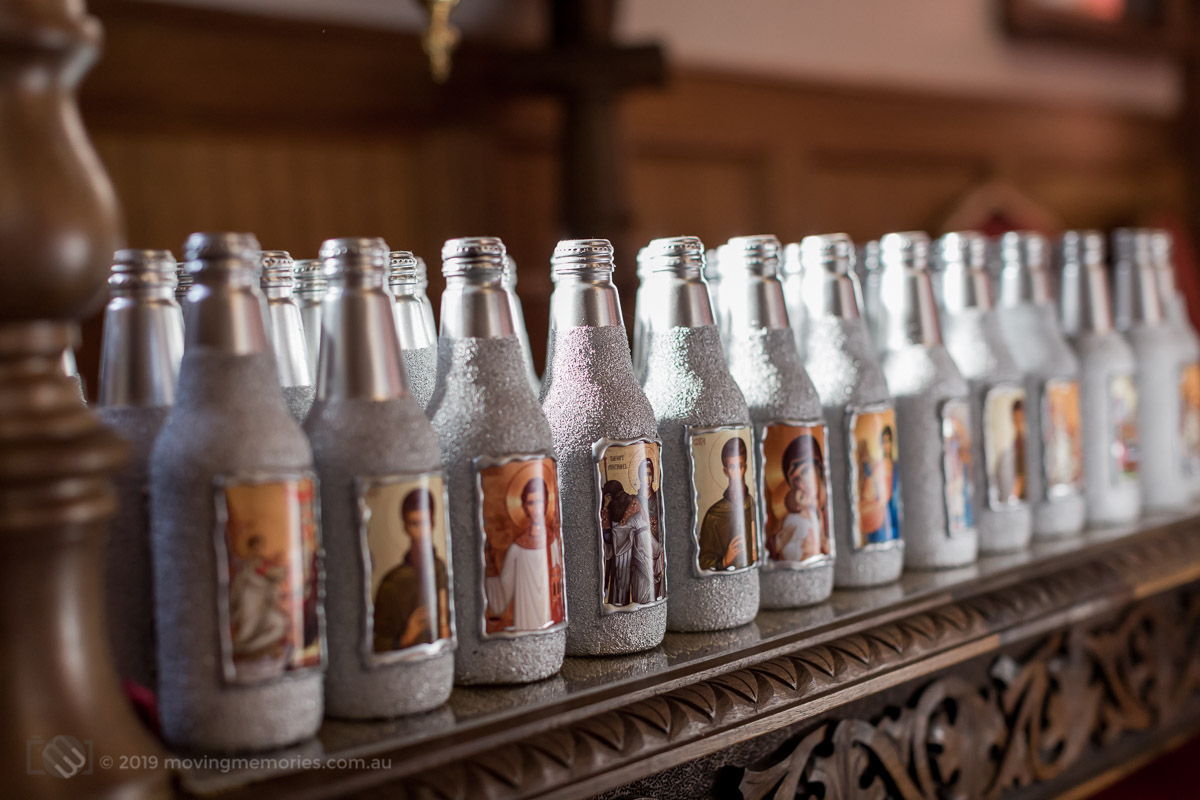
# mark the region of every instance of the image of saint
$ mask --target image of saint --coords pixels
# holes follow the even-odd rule
[[[399,508],[400,523],[408,541],[408,548],[400,562],[387,571],[375,591],[373,602],[373,650],[377,653],[392,652],[450,637],[448,577],[445,561],[436,553],[433,539],[436,516],[439,512],[434,494],[423,485],[406,492]]]
[[[665,557],[659,515],[659,496],[656,484],[658,443],[635,442],[627,444],[610,444],[598,465],[602,479],[609,476],[601,488],[601,527],[603,547],[603,601],[607,606],[622,607],[650,604],[665,597]]]
[[[784,515],[776,520],[767,533],[767,548],[771,559],[775,561],[802,562],[817,556],[829,554],[827,507],[827,490],[825,482],[825,465],[820,443],[814,435],[806,433],[791,440],[781,457],[780,468],[787,487],[784,497]]]
[[[1046,385],[1044,409],[1047,417],[1043,422],[1045,451],[1044,460],[1048,491],[1072,489],[1078,485],[1082,477],[1082,445],[1080,439],[1078,385],[1070,381],[1051,381]]]
[[[947,519],[949,534],[956,535],[974,528],[974,511],[972,502],[970,477],[972,464],[968,413],[965,403],[961,401],[947,401],[943,410],[942,430],[943,440],[943,457]]]
[[[755,554],[751,551],[756,512],[754,500],[746,481],[749,464],[749,453],[745,441],[738,436],[727,440],[721,450],[721,465],[728,484],[722,496],[706,510],[699,534],[699,565],[701,569],[720,571],[744,568],[754,561]]]
[[[898,505],[899,489],[899,471],[896,464],[897,456],[894,429],[890,424],[884,426],[881,437],[886,490],[886,502],[888,523],[891,531],[899,532],[900,526]]]
[[[229,607],[233,662],[262,661],[281,662],[289,655],[293,622],[289,612],[290,590],[288,585],[289,569],[285,552],[267,552],[265,536],[255,530],[253,521],[237,522],[230,520],[233,541],[243,543],[243,547],[234,549],[229,591]]]
[[[984,407],[984,418],[985,454],[988,484],[988,501],[990,506],[998,508],[1024,500],[1025,492],[1026,417],[1023,390],[1004,387],[993,389],[989,394]]]
[[[547,518],[548,486],[541,477],[533,477],[526,482],[520,492],[520,505],[524,513],[524,520],[514,539],[504,552],[498,576],[487,580],[488,611],[495,616],[511,616],[511,625],[506,629],[516,631],[534,631],[549,627],[559,621],[552,609],[550,562],[548,552],[549,530]]]
[[[898,494],[899,482],[894,424],[895,412],[890,410],[857,414],[853,423],[852,459],[857,493],[857,528],[853,542],[857,547],[888,542],[899,538],[901,534]]]

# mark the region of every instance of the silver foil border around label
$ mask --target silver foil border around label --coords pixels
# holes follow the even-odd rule
[[[663,474],[663,449],[661,440],[655,437],[644,437],[624,440],[602,437],[592,444],[593,471],[595,490],[594,514],[597,534],[597,552],[599,571],[598,601],[601,615],[606,616],[612,614],[632,612],[666,603],[669,595],[669,586],[666,565],[665,509],[662,486]],[[604,566],[603,527],[600,520],[603,500],[603,484],[600,474],[600,466],[607,450],[614,446],[627,446],[637,444],[654,444],[658,446],[658,464],[660,487],[658,494],[658,516],[664,552],[663,596],[649,603],[633,603],[623,606],[617,606],[604,601]]]
[[[942,499],[946,518],[946,538],[956,538],[971,534],[977,534],[978,528],[977,512],[978,508],[974,490],[974,475],[971,469],[963,469],[964,486],[966,493],[965,500],[972,524],[964,526],[957,531],[951,521],[952,517],[950,501],[950,475],[948,469],[948,454],[946,450],[946,432],[945,427],[950,418],[948,414],[949,410],[955,408],[961,409],[966,415],[965,425],[968,438],[974,435],[971,429],[970,404],[966,397],[953,397],[942,400],[938,408],[939,429],[941,436],[941,465],[943,481]],[[968,439],[967,454],[971,455],[972,442]],[[962,461],[960,454],[960,466]]]
[[[368,669],[378,669],[394,663],[425,661],[457,647],[451,533],[450,529],[447,482],[444,474],[436,471],[413,473],[398,473],[354,478],[356,508],[358,515],[359,564],[364,586],[363,599],[364,620],[360,653],[364,667]],[[366,494],[371,488],[437,477],[442,482],[441,509],[446,541],[445,563],[447,580],[447,600],[450,636],[431,643],[424,643],[385,653],[375,653],[373,645],[374,623],[374,602],[370,592],[371,562],[368,540],[368,528],[371,512],[366,502]]]
[[[304,679],[314,672],[322,672],[328,661],[326,634],[324,557],[320,511],[320,485],[314,470],[262,470],[214,475],[212,482],[212,492],[214,507],[214,523],[212,535],[216,564],[216,579],[217,645],[219,680],[227,686],[253,686],[285,681]],[[316,564],[317,600],[316,612],[318,627],[319,654],[315,664],[285,670],[280,674],[253,679],[237,678],[237,668],[233,663],[233,648],[230,630],[229,591],[230,587],[229,558],[226,531],[229,519],[225,493],[227,487],[235,485],[260,484],[309,479],[313,488],[312,505],[316,539]]]
[[[704,570],[699,567],[700,547],[700,499],[696,479],[695,453],[692,441],[695,436],[730,431],[745,431],[750,439],[749,456],[754,452],[754,431],[752,426],[747,424],[734,424],[730,425],[706,426],[684,425],[684,434],[687,453],[687,476],[691,494],[690,545],[691,553],[690,564],[693,577],[702,578],[710,578],[736,574],[760,568],[762,561],[762,553],[758,529],[758,517],[761,509],[756,507],[754,520],[756,528],[754,539],[756,547],[756,558],[744,567],[728,570]],[[750,457],[747,469],[756,469],[755,459]],[[758,485],[757,476],[752,476],[751,484],[757,489]],[[761,498],[755,498],[756,502],[761,504]]]
[[[862,406],[847,406],[845,413],[846,423],[843,432],[846,451],[849,501],[851,522],[851,533],[861,532],[861,524],[858,497],[858,469],[854,454],[855,449],[854,428],[859,416],[890,411],[895,413],[895,406],[890,403],[875,403]],[[903,507],[902,497],[898,491],[894,496],[900,525],[899,535],[885,542],[868,542],[856,547],[853,540],[858,536],[852,536],[851,549],[854,553],[885,551],[902,546],[904,534]],[[897,432],[892,432],[897,449],[901,445]]]
[[[994,394],[998,392],[1019,392],[1023,406],[1028,402],[1024,385],[1007,382],[992,384],[983,392],[981,405],[978,411],[980,415],[980,429],[982,437],[984,487],[985,499],[989,511],[1003,511],[1015,509],[1028,505],[1028,476],[1024,476],[1027,485],[1022,489],[1026,496],[1003,501],[993,498],[994,476],[989,466],[993,460],[995,448],[988,422],[988,410]],[[1023,463],[1016,465],[1024,474],[1027,466]],[[1027,430],[1024,436],[1028,437]]]
[[[805,571],[833,563],[836,556],[835,515],[835,504],[831,502],[832,490],[830,460],[828,456],[829,442],[829,431],[827,423],[822,419],[808,421],[780,418],[754,426],[755,456],[758,460],[757,474],[759,497],[759,521],[758,526],[761,570],[766,571]],[[767,505],[765,448],[766,430],[775,426],[819,428],[824,432],[823,475],[826,491],[826,515],[828,522],[827,536],[830,552],[810,557],[802,561],[776,561],[770,558],[766,546],[766,525]]]
[[[471,459],[474,484],[476,511],[475,529],[478,539],[475,550],[478,556],[479,579],[477,589],[481,603],[481,613],[478,620],[480,637],[484,640],[501,640],[543,635],[565,629],[569,622],[569,604],[564,586],[563,620],[559,623],[538,630],[520,631],[500,631],[489,633],[486,628],[487,597],[485,579],[486,568],[485,549],[486,539],[483,503],[482,471],[487,468],[518,461],[548,460],[555,464],[556,485],[555,490],[556,513],[560,524],[559,546],[560,550],[564,547],[561,531],[561,486],[557,478],[557,460],[553,454],[542,452],[512,454],[504,456],[477,456]],[[565,552],[563,558],[565,567]]]

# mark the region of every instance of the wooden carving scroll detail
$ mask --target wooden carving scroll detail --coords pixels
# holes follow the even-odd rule
[[[746,771],[739,786],[745,800],[790,800],[794,798],[990,798],[1059,776],[1093,746],[1111,745],[1124,733],[1166,724],[1195,707],[1200,684],[1200,591],[1163,596],[1134,605],[1114,623],[1057,632],[1037,642],[1018,659],[1003,654],[992,663],[985,686],[952,675],[938,679],[919,689],[901,709],[892,709],[873,721],[851,718],[827,722],[791,741],[770,765]]]
[[[576,786],[582,796],[612,787],[604,783],[607,773],[665,755],[683,761],[714,750],[703,741],[726,735],[722,747],[744,737],[737,729],[787,711],[794,716],[820,698],[833,706],[853,700],[853,687],[972,643],[993,642],[958,659],[997,649],[993,634],[1023,625],[1030,639],[1070,624],[1068,611],[1087,605],[1097,614],[1128,604],[1131,587],[1162,579],[1167,587],[1186,582],[1180,572],[1200,560],[1200,538],[1167,529],[1137,537],[1139,541],[1056,571],[767,660],[497,747],[457,762],[452,770],[440,769],[400,778],[410,797],[460,798],[523,797]],[[1118,629],[1053,634],[1020,662],[1001,656],[992,669],[998,688],[987,694],[948,678],[928,688],[898,720],[851,721],[825,726],[803,738],[784,762],[747,775],[747,792],[779,797],[805,796],[804,785],[849,786],[868,770],[880,770],[876,784],[905,797],[924,797],[950,780],[988,787],[1014,785],[1055,774],[1076,756],[1093,732],[1111,741],[1127,729],[1150,726],[1162,710],[1200,691],[1200,650],[1197,646],[1200,601],[1190,598],[1187,621],[1176,622],[1151,601],[1137,605]],[[1006,754],[997,767],[975,762],[976,746],[995,747]],[[1185,642],[1196,663],[1155,661],[1154,652],[1179,652]],[[1074,729],[1076,707],[1094,714],[1082,734]],[[970,742],[950,735],[960,730],[975,730]],[[841,758],[817,757],[832,745]],[[889,742],[873,752],[860,742]],[[1104,684],[1087,679],[1097,665]],[[1024,738],[1012,735],[1014,724],[1029,734]],[[907,777],[907,765],[923,764]]]

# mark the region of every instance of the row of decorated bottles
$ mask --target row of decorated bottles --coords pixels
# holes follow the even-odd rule
[[[170,742],[213,751],[277,746],[309,736],[322,716],[385,717],[428,709],[444,701],[451,685],[528,682],[556,673],[564,655],[607,655],[652,649],[667,630],[716,630],[744,624],[762,607],[794,607],[822,601],[833,588],[886,584],[908,567],[954,566],[1046,536],[1079,531],[1087,507],[1097,523],[1133,519],[1138,508],[1138,431],[1168,415],[1136,406],[1137,387],[1171,376],[1186,400],[1174,406],[1172,448],[1186,441],[1196,352],[1179,350],[1183,321],[1160,236],[1119,232],[1118,323],[1133,347],[1157,352],[1156,372],[1113,332],[1097,234],[1063,237],[1062,324],[1072,335],[1084,367],[1064,344],[1049,295],[1045,242],[1033,235],[1009,234],[999,248],[1001,303],[993,310],[985,241],[973,234],[949,234],[932,247],[924,234],[889,234],[868,261],[862,304],[852,241],[840,235],[810,237],[783,250],[774,236],[738,237],[719,249],[716,281],[705,283],[703,244],[692,236],[656,240],[644,247],[632,362],[612,279],[613,250],[605,240],[565,240],[554,251],[550,349],[540,403],[507,253],[496,238],[454,239],[445,246],[441,337],[434,333],[421,262],[371,239],[330,240],[317,261],[296,263],[243,234],[196,234],[186,245],[184,315],[174,299],[175,263],[166,251],[121,251],[115,261],[104,345],[99,412],[134,442],[135,459],[121,479],[122,509],[109,551],[109,614],[121,674],[157,688],[164,732]],[[1192,460],[1176,459],[1178,497],[1151,486],[1149,458],[1141,459],[1148,508],[1177,508],[1192,497]],[[1093,495],[1092,474],[1106,475],[1115,458],[1121,472]],[[1086,407],[1101,392],[1095,432]],[[146,533],[144,494],[149,484],[151,533]]]

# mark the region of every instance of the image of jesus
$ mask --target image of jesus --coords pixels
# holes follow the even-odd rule
[[[374,601],[373,648],[376,653],[400,650],[419,644],[431,644],[439,639],[450,638],[447,566],[434,550],[432,539],[436,507],[433,493],[422,486],[407,493],[400,505],[401,522],[410,542],[409,549],[400,563],[387,572],[375,593]]]
[[[754,555],[748,551],[748,544],[754,533],[755,505],[746,482],[749,456],[747,445],[740,437],[733,437],[725,443],[721,451],[721,463],[728,485],[722,497],[710,506],[705,514],[699,536],[699,568],[707,570],[724,571],[743,568],[749,565]]]
[[[532,631],[547,628],[555,622],[551,606],[551,580],[548,556],[547,500],[548,488],[543,478],[535,477],[526,482],[521,492],[521,507],[525,516],[523,526],[505,552],[498,580],[490,581],[488,585],[488,605],[490,613],[500,616],[511,610],[512,625],[507,629],[517,631]]]

